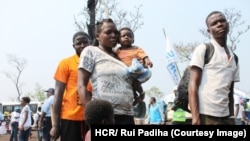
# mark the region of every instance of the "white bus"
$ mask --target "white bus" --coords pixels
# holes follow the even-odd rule
[[[7,112],[10,113],[13,111],[14,111],[15,108],[20,108],[21,110],[21,107],[20,102],[0,102],[0,112],[3,113]],[[36,114],[38,107],[41,107],[43,103],[41,102],[30,102],[30,104],[29,104],[31,109],[34,114],[35,112]]]

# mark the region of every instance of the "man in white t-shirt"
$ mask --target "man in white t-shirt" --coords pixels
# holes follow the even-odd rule
[[[206,45],[202,44],[196,47],[192,55],[192,58],[189,65],[190,69],[190,78],[188,91],[189,95],[189,103],[192,115],[192,125],[230,125],[234,124],[233,105],[233,94],[228,95],[233,87],[234,82],[240,82],[239,67],[239,63],[237,64],[235,60],[237,60],[236,56],[231,49],[227,44],[227,35],[229,31],[229,24],[227,21],[226,17],[222,12],[218,11],[213,11],[207,16],[206,20],[207,30],[210,35],[212,44],[214,50],[213,55],[208,63],[204,64],[205,60]]]

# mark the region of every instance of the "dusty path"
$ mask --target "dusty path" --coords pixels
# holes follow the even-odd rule
[[[9,141],[10,137],[10,134],[6,134],[4,135],[0,135],[0,141]],[[37,132],[36,131],[32,131],[32,135],[30,139],[28,140],[31,141],[38,141],[37,138]]]

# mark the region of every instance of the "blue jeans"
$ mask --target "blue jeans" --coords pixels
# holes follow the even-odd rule
[[[37,135],[38,141],[42,141],[43,133],[42,129],[38,129],[37,127],[36,131],[37,129]]]
[[[43,120],[43,125],[42,132],[44,141],[50,141],[51,140],[50,131],[52,127],[51,118],[49,117],[45,117]]]
[[[26,129],[28,130],[23,130],[19,132],[19,141],[28,141],[29,139],[31,128]]]
[[[18,141],[18,136],[17,138],[18,132],[18,122],[12,122],[11,125],[11,132],[10,141]]]
[[[234,124],[239,125],[245,125],[245,122],[240,119],[242,118],[237,118],[236,121],[236,123]]]

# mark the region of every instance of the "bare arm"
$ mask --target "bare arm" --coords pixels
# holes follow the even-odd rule
[[[199,68],[195,66],[192,66],[190,71],[190,78],[188,91],[189,93],[189,105],[191,110],[192,116],[192,124],[195,125],[199,125],[200,123],[199,111],[198,92],[199,87],[202,73],[202,70]]]
[[[240,119],[246,123],[247,122],[247,118],[246,115],[245,110],[241,110],[240,112],[242,112],[242,119]]]
[[[234,114],[234,118],[237,119],[237,116],[239,112],[239,107],[240,109],[239,105],[240,106],[239,104],[235,104]]]
[[[60,116],[62,103],[63,95],[65,90],[66,84],[62,82],[56,80],[55,85],[55,90],[54,101],[53,105],[54,119],[52,120],[56,121],[53,126],[59,126]]]
[[[59,135],[60,123],[60,116],[62,103],[63,95],[65,90],[66,84],[62,82],[56,80],[55,85],[55,91],[53,107],[53,116],[51,117],[53,122],[52,129],[50,130],[50,134],[52,138],[52,140],[54,140],[58,138],[60,134]]]
[[[22,122],[21,121],[21,125],[19,125],[19,130],[21,130],[19,131],[24,130],[24,125],[26,122],[28,118],[29,111],[25,111],[24,114],[24,118]]]
[[[84,106],[88,101],[92,100],[91,99],[91,94],[88,92],[87,87],[91,73],[90,73],[87,71],[83,69],[78,69],[78,77],[77,88],[80,99]]]
[[[38,122],[38,129],[42,129],[43,124],[43,120],[46,114],[47,113],[42,112]]]

